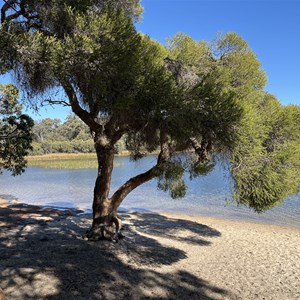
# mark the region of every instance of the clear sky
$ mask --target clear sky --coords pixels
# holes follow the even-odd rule
[[[268,76],[267,91],[273,94],[284,104],[300,104],[300,0],[141,0],[144,8],[143,20],[136,27],[141,31],[164,44],[167,38],[179,32],[183,32],[198,40],[212,40],[218,32],[224,32],[232,31],[241,35],[256,54]],[[58,106],[55,110],[49,108],[46,112],[42,111],[40,116],[32,116],[36,119],[47,117],[57,117],[63,119],[68,112]],[[10,79],[1,77],[0,82],[6,82]]]

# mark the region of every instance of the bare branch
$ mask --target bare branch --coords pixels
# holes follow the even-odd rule
[[[48,100],[44,100],[42,104],[43,105],[60,105],[71,107],[71,104],[63,100],[56,100],[46,99]]]
[[[3,0],[5,4],[2,6],[1,11],[1,23],[5,23],[3,22],[7,19],[6,15],[6,12],[10,9],[12,9],[17,13],[15,14],[19,13],[13,6],[14,0]]]

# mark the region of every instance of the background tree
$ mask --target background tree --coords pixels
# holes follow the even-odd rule
[[[48,118],[35,122],[32,132],[33,134],[33,139],[31,155],[38,155],[52,153],[79,153],[77,152],[86,153],[95,152],[94,146],[89,128],[86,124],[81,121],[76,115],[70,114],[62,124],[60,119],[50,119]]]
[[[0,85],[0,171],[4,169],[8,170],[14,175],[20,174],[25,171],[26,162],[25,157],[31,148],[32,137],[31,136],[31,131],[33,124],[33,120],[28,116],[21,113],[21,106],[18,102],[18,91],[16,87],[12,85]]]
[[[38,142],[42,142],[46,140],[53,140],[60,139],[60,137],[57,133],[57,130],[62,120],[58,119],[53,119],[47,118],[40,121],[36,121],[34,125],[33,132],[34,141]]]
[[[284,196],[296,192],[299,187],[299,175],[295,171],[299,165],[299,156],[296,149],[299,144],[299,126],[294,126],[298,112],[298,107],[287,108],[289,115],[287,120],[284,113],[279,113],[276,123],[270,118],[267,107],[276,105],[272,97],[264,92],[265,76],[256,57],[243,39],[233,33],[220,36],[212,43],[194,41],[182,33],[169,40],[169,47],[165,47],[136,31],[133,21],[140,10],[137,1],[81,1],[51,0],[45,4],[38,1],[12,1],[2,7],[2,24],[0,33],[3,38],[1,60],[15,72],[20,84],[28,94],[30,99],[45,99],[47,91],[59,88],[65,92],[66,100],[50,98],[50,102],[71,106],[73,112],[88,126],[93,138],[98,161],[98,173],[94,190],[93,213],[93,225],[87,236],[91,239],[99,239],[114,223],[118,231],[119,224],[116,214],[117,209],[126,196],[135,188],[153,178],[158,178],[158,188],[169,192],[173,198],[184,196],[186,189],[183,177],[185,171],[190,172],[191,178],[209,172],[218,160],[224,158],[228,161],[234,182],[236,201],[260,211],[282,201]],[[110,185],[116,144],[125,134],[126,146],[136,160],[145,153],[160,148],[156,164],[146,172],[131,178],[114,192],[110,194]],[[284,177],[286,185],[278,189],[276,184]],[[178,155],[178,151],[186,151],[186,156]]]

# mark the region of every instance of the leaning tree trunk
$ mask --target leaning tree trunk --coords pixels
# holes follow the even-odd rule
[[[119,235],[119,231],[121,228],[121,221],[117,216],[117,210],[122,202],[129,193],[137,187],[155,177],[158,165],[156,165],[146,172],[131,178],[126,182],[110,197],[109,196],[111,177],[113,168],[114,152],[113,150],[102,149],[101,152],[97,152],[98,162],[99,168],[94,190],[93,213],[93,221],[92,226],[86,236],[90,240],[109,239],[117,242]]]
[[[165,163],[170,156],[170,151],[168,141],[168,137],[162,138],[161,147],[161,151],[158,157],[156,166],[155,165],[147,171],[131,178],[126,182],[110,197],[109,196],[113,165],[115,151],[113,146],[106,143],[104,147],[103,144],[95,142],[98,162],[98,172],[94,190],[93,213],[93,220],[92,227],[85,236],[90,240],[97,240],[105,238],[115,241],[118,239],[121,222],[117,215],[117,209],[128,194],[137,187],[157,176],[161,165]]]

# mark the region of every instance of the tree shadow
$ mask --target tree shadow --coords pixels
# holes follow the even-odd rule
[[[140,233],[145,230],[146,233],[168,237],[172,235],[176,239],[177,230],[183,226],[200,237],[188,238],[184,241],[194,243],[199,240],[198,246],[209,246],[203,242],[205,237],[215,237],[220,236],[219,232],[209,227],[193,222],[168,218],[154,213],[142,215],[137,213],[133,215],[133,225],[128,225],[124,232],[125,238],[116,244],[107,241],[91,242],[83,240],[82,236],[91,224],[91,217],[86,215],[81,216],[49,215],[55,220],[47,222],[32,218],[29,223],[22,224],[17,222],[15,227],[0,227],[0,285],[8,299],[22,300],[53,299],[174,299],[214,299],[231,295],[228,291],[219,288],[185,270],[167,271],[159,271],[164,266],[170,266],[186,258],[186,252],[180,249],[162,244],[153,238]],[[124,219],[132,222],[131,215],[123,215]],[[19,214],[18,210],[12,210],[9,214],[11,218],[14,213]],[[153,221],[153,230],[150,228]]]
[[[81,210],[69,209],[60,210],[49,207],[45,207],[25,204],[21,203],[9,205],[0,208],[0,227],[15,227],[16,225],[37,224],[43,224],[46,222],[52,221],[58,218],[63,217],[74,215],[74,213],[78,213],[82,212]]]
[[[168,238],[182,242],[199,245],[207,246],[211,244],[211,242],[205,238],[212,237],[220,237],[221,233],[215,229],[210,227],[193,221],[180,219],[168,217],[155,213],[147,213],[133,212],[135,213],[128,214],[124,213],[123,217],[128,218],[131,225],[136,227],[144,233],[157,236]]]

